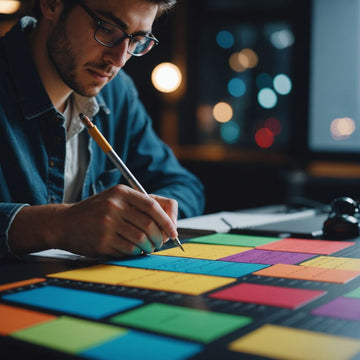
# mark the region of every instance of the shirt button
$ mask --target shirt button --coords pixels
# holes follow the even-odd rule
[[[53,140],[55,145],[59,145],[61,142],[61,137],[59,136],[54,136]]]
[[[49,163],[49,167],[52,167],[50,168],[54,167],[55,164],[54,161],[50,160]]]

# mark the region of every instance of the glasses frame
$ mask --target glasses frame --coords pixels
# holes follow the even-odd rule
[[[144,55],[150,51],[153,47],[159,44],[159,41],[153,34],[141,35],[145,38],[153,42],[148,48],[147,48],[145,52],[139,53],[135,53],[129,50],[131,44],[134,39],[137,35],[129,34],[122,28],[109,22],[105,21],[101,19],[89,8],[80,0],[75,0],[77,4],[81,6],[95,22],[97,26],[94,33],[94,38],[97,42],[106,47],[111,48],[116,47],[118,44],[126,39],[129,39],[129,43],[127,51],[130,55],[139,57]],[[123,33],[123,37],[115,43],[111,45],[105,43],[98,39],[97,34],[101,26],[105,25],[118,29]]]

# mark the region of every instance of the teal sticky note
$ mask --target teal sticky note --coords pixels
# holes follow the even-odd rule
[[[143,359],[150,360],[183,360],[191,358],[202,351],[204,347],[203,345],[157,335],[153,334],[142,333],[137,331],[130,331],[123,336],[118,337],[97,347],[92,348],[80,354],[86,358],[102,360],[120,360],[118,359],[135,360]]]
[[[228,334],[233,331],[251,323],[252,319],[248,317],[219,313],[164,304],[153,303],[111,318],[110,321],[114,323],[157,332],[196,341],[206,344]]]
[[[267,267],[268,265],[228,262],[214,260],[210,260],[189,258],[173,257],[157,255],[149,255],[140,257],[121,260],[116,260],[108,262],[110,264],[131,267],[168,271],[187,273],[227,277],[236,277],[238,278]]]
[[[80,290],[53,286],[46,286],[42,287],[10,294],[1,297],[8,301],[33,306],[64,313],[76,315],[92,319],[99,319],[124,311],[142,304],[142,300],[112,295]]]

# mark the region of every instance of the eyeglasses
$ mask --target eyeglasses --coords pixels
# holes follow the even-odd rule
[[[117,46],[120,42],[126,39],[129,39],[129,42],[127,52],[134,56],[141,56],[149,52],[154,46],[159,44],[159,42],[152,34],[146,35],[127,34],[122,28],[102,20],[95,15],[81,0],[75,0],[93,19],[97,26],[94,34],[94,38],[97,42],[106,47],[113,47]]]

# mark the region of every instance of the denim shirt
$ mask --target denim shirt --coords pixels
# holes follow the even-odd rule
[[[57,203],[62,203],[64,195],[64,171],[66,140],[66,133],[63,115],[55,109],[40,79],[32,58],[29,46],[26,39],[26,32],[37,25],[34,19],[25,16],[0,41],[0,226],[0,258],[11,253],[7,243],[8,230],[15,216],[24,206]],[[187,217],[201,214],[204,206],[203,186],[195,176],[181,166],[168,146],[163,143],[153,130],[151,121],[138,97],[134,84],[124,71],[120,70],[118,75],[100,91],[96,98],[101,110],[91,119],[148,192],[175,199],[179,205],[179,217]],[[126,182],[117,168],[113,165],[95,142],[89,137],[88,147],[89,157],[89,164],[82,189],[81,199],[84,199],[114,185]]]

